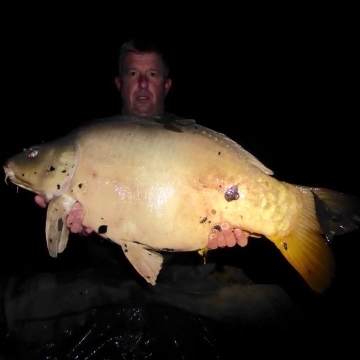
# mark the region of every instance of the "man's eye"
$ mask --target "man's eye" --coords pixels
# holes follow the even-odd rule
[[[150,75],[151,77],[155,77],[157,75],[156,72],[150,72]]]
[[[129,74],[131,76],[136,76],[136,72],[134,71],[130,71]]]

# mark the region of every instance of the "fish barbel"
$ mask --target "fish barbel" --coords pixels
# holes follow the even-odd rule
[[[216,223],[228,222],[232,228],[240,228],[251,236],[263,236],[273,242],[283,255],[315,292],[323,293],[331,284],[335,269],[334,258],[330,244],[334,236],[356,230],[360,222],[358,198],[328,189],[302,186],[277,180],[270,169],[229,137],[188,120],[167,123],[141,118],[115,116],[85,124],[60,138],[33,146],[9,158],[4,166],[5,178],[18,186],[43,196],[49,202],[47,212],[45,231],[49,254],[54,257],[65,250],[68,241],[69,231],[65,225],[67,216],[76,202],[81,203],[84,213],[83,225],[94,229],[99,235],[120,245],[127,258],[138,272],[149,283],[154,285],[163,263],[162,251],[198,251],[206,247],[209,234]]]

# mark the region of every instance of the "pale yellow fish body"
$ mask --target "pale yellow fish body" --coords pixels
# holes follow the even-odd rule
[[[68,235],[66,228],[59,223],[59,212],[63,222],[75,201],[81,202],[84,212],[84,225],[92,228],[102,236],[119,244],[132,264],[147,281],[154,284],[162,265],[162,257],[148,248],[157,251],[194,251],[206,247],[209,235],[214,225],[226,222],[256,236],[263,235],[272,241],[315,291],[321,292],[330,285],[334,270],[332,252],[322,235],[316,216],[313,195],[308,188],[296,186],[282,182],[271,176],[272,172],[241,147],[223,135],[196,124],[164,124],[144,119],[115,118],[87,125],[64,138],[49,144],[49,150],[42,150],[40,145],[39,154],[20,163],[19,169],[26,181],[25,188],[41,194],[50,200],[47,223],[47,241],[54,256],[65,249]],[[7,166],[16,174],[16,160],[10,160]],[[62,238],[55,240],[56,250],[50,244],[60,231]],[[41,151],[52,155],[36,161]],[[22,186],[21,180],[7,176],[17,185]],[[56,203],[58,195],[62,201]]]
[[[276,234],[285,234],[290,231],[298,213],[301,209],[300,194],[293,188],[276,180],[245,160],[240,160],[237,152],[221,144],[221,138],[217,141],[205,135],[167,130],[161,125],[154,123],[149,126],[131,126],[127,132],[120,123],[101,132],[95,127],[79,138],[79,165],[72,181],[73,196],[84,206],[85,212],[84,224],[95,229],[102,225],[108,225],[106,236],[113,240],[137,241],[156,249],[169,248],[176,250],[197,250],[207,246],[207,237],[213,225],[226,221],[233,226],[238,226],[252,233],[260,233],[268,236]],[[234,185],[238,186],[240,201],[225,201],[224,193]]]

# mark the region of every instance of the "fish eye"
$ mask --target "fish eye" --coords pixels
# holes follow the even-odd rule
[[[29,149],[28,152],[28,157],[32,158],[36,156],[38,154],[38,150],[36,149]]]

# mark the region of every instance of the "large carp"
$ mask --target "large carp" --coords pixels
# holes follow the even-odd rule
[[[238,144],[226,136],[189,120],[165,123],[148,119],[115,116],[86,124],[60,138],[28,148],[8,159],[4,166],[5,177],[18,186],[41,195],[49,201],[46,222],[46,240],[50,255],[55,257],[66,248],[69,232],[65,225],[66,217],[75,203],[79,201],[84,211],[83,225],[96,230],[99,235],[120,245],[127,258],[138,272],[150,283],[154,285],[163,262],[162,251],[194,251],[204,249],[213,226],[226,221],[233,227],[239,227],[252,236],[263,236],[272,241],[313,290],[321,293],[330,286],[335,271],[333,254],[330,245],[333,236],[355,230],[360,222],[358,198],[327,189],[306,187],[280,181],[273,177],[273,172]]]

